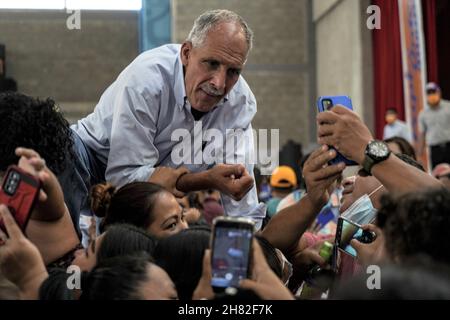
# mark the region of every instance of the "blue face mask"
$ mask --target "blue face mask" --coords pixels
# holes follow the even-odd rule
[[[360,225],[371,223],[375,219],[377,211],[373,206],[370,196],[371,196],[378,191],[384,186],[381,185],[369,194],[365,194],[355,201],[348,209],[343,212],[341,216],[347,219]]]

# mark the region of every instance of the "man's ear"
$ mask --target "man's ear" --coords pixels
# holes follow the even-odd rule
[[[180,53],[183,66],[187,66],[189,61],[190,56],[192,51],[192,44],[190,41],[186,41],[182,44]]]

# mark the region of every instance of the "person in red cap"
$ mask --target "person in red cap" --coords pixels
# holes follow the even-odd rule
[[[442,97],[441,90],[437,84],[433,83],[427,83],[426,90],[428,107],[421,111],[419,115],[419,131],[421,132],[419,148],[418,152],[420,157],[423,153],[427,144],[430,149],[432,168],[436,167],[439,163],[450,163],[450,101],[443,100]]]

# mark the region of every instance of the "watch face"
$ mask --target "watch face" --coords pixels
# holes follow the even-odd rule
[[[386,157],[388,155],[389,151],[388,145],[381,141],[373,141],[369,146],[369,153],[375,158],[381,159]]]

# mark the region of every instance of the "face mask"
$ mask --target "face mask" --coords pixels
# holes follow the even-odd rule
[[[346,210],[342,213],[342,217],[347,219],[360,225],[368,224],[374,220],[377,212],[377,209],[374,208],[370,197],[371,196],[378,191],[384,186],[382,184],[369,194],[365,194],[358,199]]]
[[[438,105],[440,101],[440,97],[439,94],[435,93],[436,94],[429,94],[427,97],[428,104],[431,106],[436,106]]]
[[[390,114],[388,115],[386,115],[385,119],[387,124],[391,124],[395,122],[396,118],[396,115]]]

